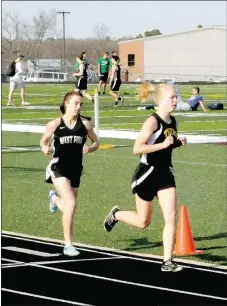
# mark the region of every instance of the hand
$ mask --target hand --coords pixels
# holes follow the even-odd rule
[[[179,137],[178,139],[181,143],[183,146],[187,144],[187,138],[183,136],[184,137]]]
[[[71,74],[75,77],[76,77],[76,73]]]
[[[170,136],[167,136],[163,143],[164,144],[164,148],[167,148],[174,143],[174,139],[172,135],[168,135]]]
[[[41,147],[41,151],[46,155],[47,155],[51,154],[52,150],[51,145],[44,145]]]
[[[88,154],[90,150],[90,146],[85,145],[83,148],[83,155],[87,154],[87,152]]]

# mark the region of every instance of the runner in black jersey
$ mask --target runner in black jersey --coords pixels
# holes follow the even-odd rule
[[[99,146],[99,142],[96,135],[93,130],[91,122],[86,118],[80,115],[80,110],[82,103],[82,94],[78,92],[70,92],[65,95],[62,105],[60,107],[63,116],[51,121],[47,124],[46,129],[40,141],[40,144],[42,152],[47,155],[52,153],[52,158],[46,170],[46,183],[52,183],[57,191],[57,194],[54,190],[49,191],[50,210],[53,214],[58,208],[62,213],[63,228],[65,243],[63,254],[71,256],[76,256],[80,253],[73,247],[72,242],[73,218],[76,205],[78,189],[80,185],[80,179],[83,168],[83,155],[97,150]],[[89,146],[85,145],[88,136],[91,140],[93,145]],[[52,144],[48,143],[52,136]]]
[[[172,149],[186,144],[186,137],[178,137],[176,119],[170,115],[174,110],[177,104],[177,96],[174,88],[167,84],[162,84],[155,86],[151,83],[145,82],[140,88],[139,97],[141,100],[151,95],[159,105],[157,113],[149,117],[144,123],[137,139],[134,145],[133,152],[136,155],[141,155],[140,161],[133,175],[132,182],[132,191],[135,195],[136,205],[136,211],[121,211],[118,206],[113,207],[104,222],[104,229],[109,232],[114,226],[119,221],[141,228],[147,227],[151,221],[152,211],[152,200],[156,195],[162,210],[165,222],[163,233],[163,242],[164,250],[163,263],[161,267],[161,271],[170,271],[177,272],[183,269],[172,261],[172,256],[175,237],[176,205],[176,188],[174,174],[172,166]]]
[[[87,69],[86,65],[83,61],[83,54],[76,56],[76,60],[79,64],[78,71],[79,72],[73,73],[73,76],[77,77],[77,82],[76,86],[75,91],[79,92],[93,103],[94,103],[94,99],[87,93],[86,94],[87,86]]]
[[[120,97],[118,92],[120,88],[121,84],[121,69],[119,64],[117,64],[118,58],[118,56],[112,56],[112,66],[111,71],[109,84],[110,88],[110,95],[114,98],[115,104],[115,106],[121,106],[124,100],[122,97]]]

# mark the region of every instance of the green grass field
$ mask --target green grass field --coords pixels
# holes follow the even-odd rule
[[[145,230],[141,230],[119,223],[111,233],[106,233],[103,228],[103,219],[113,205],[119,205],[124,209],[134,209],[135,205],[130,186],[132,174],[140,157],[132,155],[132,148],[134,141],[128,140],[101,138],[101,144],[114,144],[120,146],[115,148],[107,150],[100,149],[84,158],[84,168],[78,200],[78,209],[75,217],[74,240],[78,242],[143,253],[162,255],[162,239],[163,219],[157,200],[154,201],[153,219],[149,227]],[[227,265],[226,192],[227,177],[226,168],[226,146],[217,144],[190,144],[173,152],[173,162],[176,175],[178,202],[178,206],[186,204],[195,243],[197,249],[204,249],[204,254],[186,258]],[[4,132],[2,134],[2,229],[4,230],[51,238],[62,239],[61,214],[53,215],[49,213],[48,200],[48,192],[51,186],[45,183],[45,169],[49,161],[49,157],[45,157],[41,152],[37,151],[41,134],[36,134],[20,132]],[[62,98],[67,91],[73,89],[73,85],[31,85],[27,86],[27,96],[26,101],[31,102],[32,107],[22,108],[17,107],[7,108],[2,108],[2,122],[16,124],[39,124],[44,125],[51,119],[60,115],[58,108]],[[121,107],[114,109],[112,99],[108,96],[104,98],[100,96],[100,129],[138,130],[151,111],[136,111],[139,104],[135,96],[136,86],[122,86],[121,93],[125,93],[125,104]],[[176,118],[179,122],[179,131],[189,135],[227,135],[227,120],[226,103],[224,111],[217,111],[176,114]],[[204,86],[200,86],[205,103],[209,103],[209,100],[226,100],[226,85]],[[94,116],[93,108],[85,98],[82,114]],[[190,97],[191,86],[179,86],[184,98]],[[7,103],[8,86],[2,86],[2,107]],[[13,101],[19,106],[20,98],[18,93]],[[43,106],[50,107],[45,109],[33,108]],[[92,85],[88,90],[93,91]]]

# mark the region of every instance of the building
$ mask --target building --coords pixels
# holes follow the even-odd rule
[[[226,79],[226,75],[227,69],[226,65],[227,51],[227,30],[226,26],[213,26],[209,28],[200,28],[189,31],[178,33],[165,35],[161,35],[119,42],[119,54],[124,68],[128,69],[129,73],[129,81],[136,81],[141,75],[143,80],[157,80],[165,78],[173,78],[176,82],[199,81],[214,81],[218,79]]]
[[[71,65],[67,60],[63,69],[62,64],[62,63],[61,59],[39,59],[32,61],[33,60],[28,60],[27,63],[27,67],[29,72],[33,72],[36,70],[48,71],[63,72],[63,70],[67,69],[67,67],[71,67]]]

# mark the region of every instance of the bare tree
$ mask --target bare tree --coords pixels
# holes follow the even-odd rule
[[[3,55],[6,61],[10,61],[15,58],[15,54],[13,54],[13,51],[20,51],[25,53],[26,57],[30,59],[35,63],[40,56],[41,45],[42,45],[44,39],[49,33],[53,28],[56,22],[56,12],[51,10],[48,14],[44,11],[40,11],[33,19],[32,22],[28,23],[23,22],[16,13],[5,13],[3,17],[2,24],[2,31],[3,35],[2,40]]]
[[[3,15],[2,22],[2,42],[3,56],[5,60],[9,62],[10,61],[15,57],[15,52],[18,51],[19,46],[19,41],[21,37],[21,25],[19,16],[15,13],[6,13]]]
[[[43,40],[50,34],[53,29],[56,23],[56,12],[52,11],[49,13],[44,12],[46,11],[40,11],[36,17],[33,17],[32,31],[29,30],[28,26],[25,25],[25,31],[27,40],[31,42],[31,36],[32,38],[32,45],[30,44],[27,45],[28,49],[28,56],[32,58],[35,64],[37,60],[40,56],[41,46],[43,42]]]
[[[102,54],[104,51],[108,51],[110,43],[109,30],[109,28],[104,24],[95,24],[93,31],[95,39],[95,43],[93,49],[93,56],[96,56],[96,58],[99,58]]]
[[[56,12],[54,11],[49,12],[39,11],[30,23],[23,20],[15,13],[4,13],[2,20],[2,53],[3,65],[8,66],[8,63],[15,59],[16,55],[13,51],[20,51],[24,53],[26,57],[32,61],[34,66],[39,58],[54,58],[63,59],[62,41],[62,32],[56,30]],[[110,38],[109,29],[105,24],[95,24],[93,31],[95,38],[80,39],[66,38],[66,60],[72,64],[75,62],[75,56],[83,51],[87,52],[88,62],[96,66],[98,57],[102,56],[103,51],[110,51],[118,49],[118,40]]]
[[[57,55],[54,56],[62,60],[61,61],[62,63],[63,58],[62,39],[62,32],[57,30],[56,25],[55,26],[52,30],[51,33],[52,46],[53,52],[53,53]],[[67,51],[66,53],[66,59],[67,57]],[[52,56],[53,58],[53,55]]]

